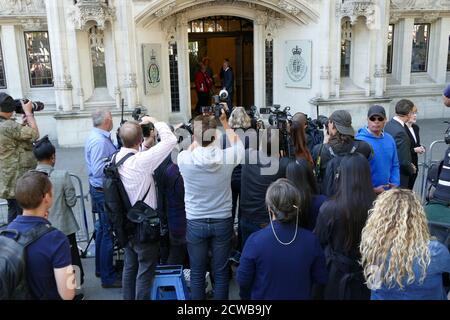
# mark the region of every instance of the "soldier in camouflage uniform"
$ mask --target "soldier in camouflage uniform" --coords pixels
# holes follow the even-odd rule
[[[26,104],[21,103],[25,114],[23,116],[24,120],[22,124],[17,123],[12,117],[16,108],[13,98],[4,93],[0,93],[0,198],[8,200],[8,223],[12,222],[18,214],[22,214],[22,210],[17,203],[15,199],[15,191],[16,181],[27,171],[35,168],[37,163],[32,152],[33,143],[39,136],[39,131],[33,113],[31,100]]]

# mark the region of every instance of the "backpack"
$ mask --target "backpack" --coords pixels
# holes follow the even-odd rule
[[[350,154],[354,154],[357,148],[354,144],[352,148],[348,153],[336,155],[331,146],[327,145],[328,151],[332,158],[327,164],[326,170],[322,182],[322,193],[329,197],[333,196],[337,191],[338,183],[340,172],[340,164],[344,156]],[[322,151],[322,146],[321,149]],[[320,158],[320,153],[319,156]]]
[[[16,230],[11,230],[6,227],[0,230],[0,300],[30,300],[35,299],[28,286],[26,274],[26,259],[27,247],[39,239],[46,234],[56,229],[47,224],[40,224],[27,232],[22,234]]]
[[[319,129],[319,127],[308,118],[307,127],[305,131],[307,138],[307,146],[311,153],[315,145],[317,145],[322,144],[324,139],[324,135],[323,131]]]
[[[118,170],[121,165],[134,154],[130,153],[125,156],[116,164],[116,159],[117,153],[115,153],[107,164],[104,169],[104,177],[103,184],[105,203],[105,211],[112,223],[113,229],[119,245],[123,248],[128,242],[129,237],[134,234],[135,228],[134,224],[127,219],[127,214],[131,207],[129,199],[120,177]]]

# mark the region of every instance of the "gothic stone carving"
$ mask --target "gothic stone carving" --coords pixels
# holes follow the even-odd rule
[[[46,9],[45,5],[44,0],[0,0],[0,15],[46,15]]]
[[[423,9],[436,10],[445,9],[450,10],[450,0],[391,0],[391,5],[392,9],[405,10],[419,10]]]
[[[301,13],[301,10],[299,8],[292,5],[287,1],[283,0],[281,2],[280,0],[277,6],[281,9],[288,13],[293,15],[296,16]]]
[[[70,15],[74,24],[75,28],[79,30],[83,30],[87,29],[87,23],[90,21],[94,21],[100,29],[104,29],[106,21],[113,21],[115,18],[115,10],[103,2],[98,1],[94,1],[80,0],[75,6],[73,10]]]
[[[156,11],[154,15],[158,18],[166,16],[172,12],[176,6],[176,1],[172,1],[160,9]]]
[[[338,2],[336,4],[336,16],[343,18],[344,17],[349,17],[352,25],[356,23],[358,17],[362,16],[366,17],[366,22],[367,26],[371,29],[375,26],[376,22],[376,11],[375,4],[373,0],[347,0],[342,3]]]
[[[176,34],[177,20],[175,16],[169,16],[161,21],[160,26],[161,30],[165,31],[166,35],[166,39],[169,41],[173,41],[176,37]]]

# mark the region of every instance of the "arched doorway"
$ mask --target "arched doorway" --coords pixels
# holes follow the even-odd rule
[[[207,72],[212,78],[214,83],[213,90],[214,94],[218,93],[222,87],[221,71],[224,59],[229,59],[235,80],[233,99],[233,105],[248,107],[254,105],[254,66],[253,57],[254,53],[253,38],[253,21],[248,19],[232,16],[211,16],[204,18],[197,19],[188,22],[189,59],[189,65],[191,88],[191,104],[194,108],[197,102],[197,98],[194,81],[196,73],[199,69],[199,63],[204,62],[208,64],[207,68]]]

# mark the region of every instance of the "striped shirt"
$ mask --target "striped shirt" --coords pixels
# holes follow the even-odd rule
[[[177,140],[175,136],[171,131],[167,124],[159,122],[154,124],[157,131],[161,139],[159,143],[150,149],[139,152],[138,150],[122,147],[116,158],[117,163],[125,156],[130,153],[134,153],[135,155],[126,160],[119,169],[121,180],[128,195],[131,206],[142,199],[150,186],[150,190],[144,201],[148,205],[154,209],[157,209],[156,189],[153,177],[153,173],[172,151],[177,144]]]

